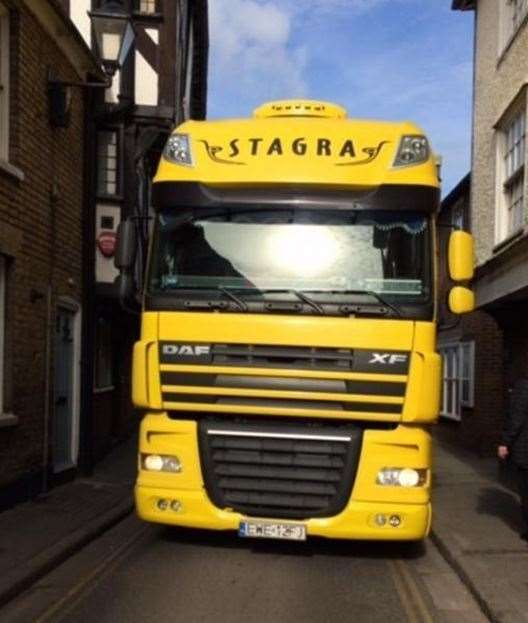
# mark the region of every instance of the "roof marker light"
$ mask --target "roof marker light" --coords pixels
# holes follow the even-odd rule
[[[401,139],[397,154],[393,166],[396,167],[410,166],[420,164],[426,162],[429,158],[430,153],[428,141],[425,136],[419,135],[404,135]]]
[[[193,166],[192,154],[191,153],[189,135],[176,133],[170,136],[165,146],[163,153],[163,157],[170,162],[181,165],[189,166]]]

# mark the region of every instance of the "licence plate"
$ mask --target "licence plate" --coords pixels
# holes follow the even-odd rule
[[[269,522],[254,520],[240,522],[238,534],[242,537],[278,539],[301,541],[306,540],[306,526],[302,524]]]

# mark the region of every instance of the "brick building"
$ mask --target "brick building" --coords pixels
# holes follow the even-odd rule
[[[453,229],[470,230],[470,201],[471,177],[468,173],[442,202],[439,218],[440,280],[440,307],[438,348],[443,356],[443,379],[441,411],[442,433],[453,441],[481,454],[494,453],[502,421],[498,415],[503,411],[503,393],[502,370],[503,366],[502,331],[493,316],[483,310],[478,310],[470,314],[458,317],[450,313],[446,304],[448,291],[451,286],[447,274],[447,254],[448,238]]]
[[[91,99],[79,90],[72,92],[68,127],[56,127],[50,116],[48,81],[50,72],[64,80],[77,81],[103,79],[94,57],[76,30],[54,2],[33,2],[21,0],[0,0],[0,428],[0,507],[36,492],[47,486],[48,475],[76,465],[82,448],[81,341],[86,284],[83,280],[83,210],[86,188],[84,153],[87,109]]]
[[[99,93],[92,131],[95,166],[89,192],[89,213],[91,220],[85,232],[95,297],[86,312],[90,319],[86,341],[86,357],[93,361],[93,390],[86,400],[91,402],[90,447],[86,446],[86,462],[90,464],[98,459],[137,425],[130,398],[130,375],[132,346],[139,333],[139,317],[123,312],[113,282],[117,276],[112,252],[105,251],[104,241],[112,239],[121,220],[128,217],[135,218],[140,235],[141,249],[138,276],[140,281],[147,244],[148,226],[150,215],[150,184],[167,137],[174,126],[189,118],[201,119],[205,118],[208,39],[207,0],[119,0],[120,8],[133,25],[136,36],[123,66],[114,76],[111,88]],[[61,0],[64,9],[78,29],[88,46],[95,48],[88,13],[104,6],[104,0]]]
[[[528,326],[526,322],[528,307],[528,223],[525,134],[527,107],[526,59],[528,55],[528,2],[524,0],[453,0],[452,7],[456,10],[472,10],[475,14],[475,31],[471,193],[469,203],[469,216],[476,243],[477,268],[474,283],[478,313],[463,322],[481,326],[481,335],[477,343],[475,379],[475,410],[477,402],[482,405],[480,417],[468,418],[467,426],[482,439],[479,445],[489,451],[496,442],[509,390],[516,378],[528,372]]]

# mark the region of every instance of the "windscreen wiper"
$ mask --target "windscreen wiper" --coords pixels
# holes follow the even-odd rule
[[[320,314],[323,315],[325,314],[323,307],[304,293],[304,292],[289,288],[267,289],[261,289],[254,287],[238,287],[234,286],[234,287],[219,288],[227,294],[232,290],[245,291],[249,290],[258,293],[264,294],[287,293],[293,294],[298,298]]]
[[[322,290],[316,292],[325,292],[333,294],[354,295],[360,295],[365,294],[370,296],[376,299],[380,303],[393,311],[398,317],[402,317],[402,312],[396,306],[389,302],[381,295],[377,292],[372,290]]]
[[[206,292],[219,291],[234,302],[241,311],[248,312],[250,307],[241,299],[231,292],[229,291],[228,287],[222,286],[204,288],[200,286],[184,286],[177,289],[186,290],[199,291]],[[200,308],[217,308],[221,309],[224,308],[225,304],[218,301],[204,300],[196,300],[189,303],[187,303],[187,307]]]
[[[227,287],[223,286],[218,286],[217,289],[224,294],[229,298],[235,302],[242,311],[247,312],[249,311],[249,307],[245,302],[230,291]]]

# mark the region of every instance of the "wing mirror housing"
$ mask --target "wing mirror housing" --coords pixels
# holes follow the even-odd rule
[[[467,232],[463,231],[455,231],[450,234],[448,249],[448,260],[449,274],[451,279],[456,282],[466,281],[472,279],[474,274],[474,243],[473,236]]]
[[[119,271],[119,275],[116,280],[115,285],[122,308],[132,313],[138,313],[140,307],[137,298],[137,286],[134,273],[137,253],[137,232],[135,223],[130,219],[126,219],[119,224],[117,232],[117,244],[114,259],[114,264]]]
[[[461,286],[455,286],[450,290],[448,298],[448,306],[450,311],[454,314],[458,315],[467,313],[473,311],[475,307],[475,296],[473,291],[468,288]]]
[[[130,219],[126,219],[119,224],[117,231],[117,244],[114,259],[114,263],[116,267],[120,272],[133,270],[135,264],[137,249],[137,233],[135,223]]]

